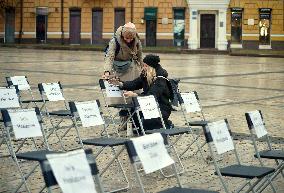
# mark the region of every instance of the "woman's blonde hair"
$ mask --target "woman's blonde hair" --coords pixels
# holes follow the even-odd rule
[[[155,68],[154,68],[150,66],[148,66],[146,72],[146,74],[147,82],[149,86],[153,83],[154,79],[156,76],[156,72]]]

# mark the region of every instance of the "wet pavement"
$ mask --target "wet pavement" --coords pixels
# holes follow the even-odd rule
[[[252,145],[247,137],[249,133],[244,114],[246,112],[258,109],[262,111],[268,131],[272,137],[274,147],[284,149],[284,122],[283,118],[284,110],[284,58],[254,57],[247,57],[220,55],[212,55],[198,54],[194,55],[186,54],[159,54],[161,59],[161,64],[168,72],[171,78],[181,78],[180,87],[180,91],[197,91],[207,120],[218,120],[227,118],[231,126],[231,129],[238,140],[237,142],[240,147],[241,157],[248,163],[256,163],[253,157],[249,157],[248,152],[253,154]],[[22,75],[26,75],[35,93],[37,92],[37,84],[44,82],[55,82],[60,81],[63,86],[65,97],[68,101],[77,100],[82,101],[87,100],[102,99],[99,88],[98,81],[103,70],[103,53],[91,51],[68,51],[0,48],[0,60],[1,86],[6,86],[5,77],[9,76]],[[213,189],[213,190],[222,191],[221,185],[217,177],[213,175],[213,165],[209,166],[204,163],[200,165],[200,159],[195,156],[186,159],[186,173],[182,175],[183,183],[190,186]],[[0,158],[2,166],[0,166],[0,192],[9,192],[16,181],[9,183],[5,180],[15,177],[14,170],[7,171],[7,165],[9,157]],[[164,187],[175,184],[168,179],[163,179],[159,177],[156,183],[148,183],[148,192],[156,192]],[[177,111],[171,116],[171,120],[178,126],[185,126],[181,117],[181,112]],[[283,180],[281,177],[277,179],[278,192],[284,192]],[[128,192],[137,192],[135,184]],[[128,173],[132,179],[133,175],[129,169]],[[0,152],[4,152],[2,145]],[[154,174],[151,178],[157,178]]]

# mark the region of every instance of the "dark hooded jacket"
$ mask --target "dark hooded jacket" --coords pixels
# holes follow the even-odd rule
[[[158,77],[156,77],[151,86],[148,85],[147,80],[144,74],[142,72],[141,75],[137,78],[132,81],[127,81],[123,82],[123,87],[122,85],[121,89],[130,91],[137,90],[142,88],[144,92],[140,95],[154,95],[158,103],[164,120],[167,121],[171,113],[172,109],[172,107],[170,103],[170,98],[171,96],[169,88],[166,79]],[[155,68],[156,72],[156,76],[162,76],[166,78],[168,77],[168,74],[166,70],[161,67],[161,65],[157,64],[159,65]]]

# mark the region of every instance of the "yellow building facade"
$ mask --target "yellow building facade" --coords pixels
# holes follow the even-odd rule
[[[100,45],[105,44],[113,35],[117,27],[127,22],[134,22],[144,46],[174,46],[183,47],[191,49],[211,49],[226,50],[230,48],[263,49],[284,49],[284,7],[283,0],[170,0],[53,0],[15,0],[11,0],[10,4],[0,10],[0,39],[1,43],[53,43],[76,44],[89,44]]]

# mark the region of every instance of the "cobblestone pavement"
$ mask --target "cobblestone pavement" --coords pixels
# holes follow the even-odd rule
[[[253,146],[248,136],[249,133],[244,115],[245,112],[258,109],[262,111],[265,119],[267,128],[272,138],[272,147],[284,149],[284,122],[283,118],[284,110],[284,59],[280,58],[237,57],[222,55],[197,55],[175,54],[160,54],[162,64],[168,71],[171,77],[181,78],[180,91],[197,91],[204,109],[205,117],[209,120],[218,120],[227,118],[234,134],[235,140],[242,162],[248,164],[259,164],[253,156]],[[27,76],[37,99],[37,84],[43,82],[54,82],[61,81],[64,89],[65,99],[70,100],[87,100],[102,99],[98,84],[98,80],[103,70],[103,52],[75,51],[41,50],[6,48],[0,48],[0,60],[1,86],[6,86],[5,76],[23,75]],[[214,166],[210,163],[205,163],[199,154],[194,154],[196,146],[185,154],[182,160],[186,170],[181,176],[183,186],[214,190],[224,192],[218,177],[214,175]],[[0,149],[0,192],[11,192],[21,180],[14,161],[8,156],[6,146],[2,145]],[[174,186],[175,182],[173,178],[164,178],[158,173],[153,173],[143,180],[147,192],[157,192],[167,187]],[[139,193],[137,183],[134,179],[134,175],[125,151],[120,158],[126,169],[126,173],[130,180],[130,188],[128,192]],[[32,192],[37,192],[44,185],[39,168],[28,182],[30,183]],[[73,149],[78,147],[75,131],[72,130],[63,140],[65,149]],[[113,183],[119,186],[122,182],[116,178],[117,170],[113,168],[106,172],[103,178],[105,184]],[[171,114],[171,120],[178,126],[185,127],[180,110]],[[192,139],[192,136],[184,136],[176,149],[181,152]],[[283,178],[280,174],[275,181],[278,193],[284,192]],[[82,130],[81,132],[83,139],[100,133],[100,131]],[[227,178],[230,190],[234,190],[241,180]],[[56,150],[60,149],[56,137],[52,135],[49,140],[52,148]],[[98,161],[100,168],[109,158],[107,150]],[[233,159],[231,154],[227,157],[223,157],[222,162],[232,163]],[[31,163],[21,162],[26,170],[31,167]],[[45,127],[50,128],[49,120],[45,118]],[[274,162],[265,160],[268,166],[274,166]],[[203,151],[204,155],[209,155],[206,146]],[[71,120],[65,120],[62,124],[67,125]],[[196,114],[191,116],[192,120],[197,118]],[[264,192],[271,192],[269,186]],[[24,147],[28,145],[32,142],[28,140]],[[260,146],[264,146],[263,142],[259,141]],[[63,135],[63,131],[59,131],[59,135]]]

